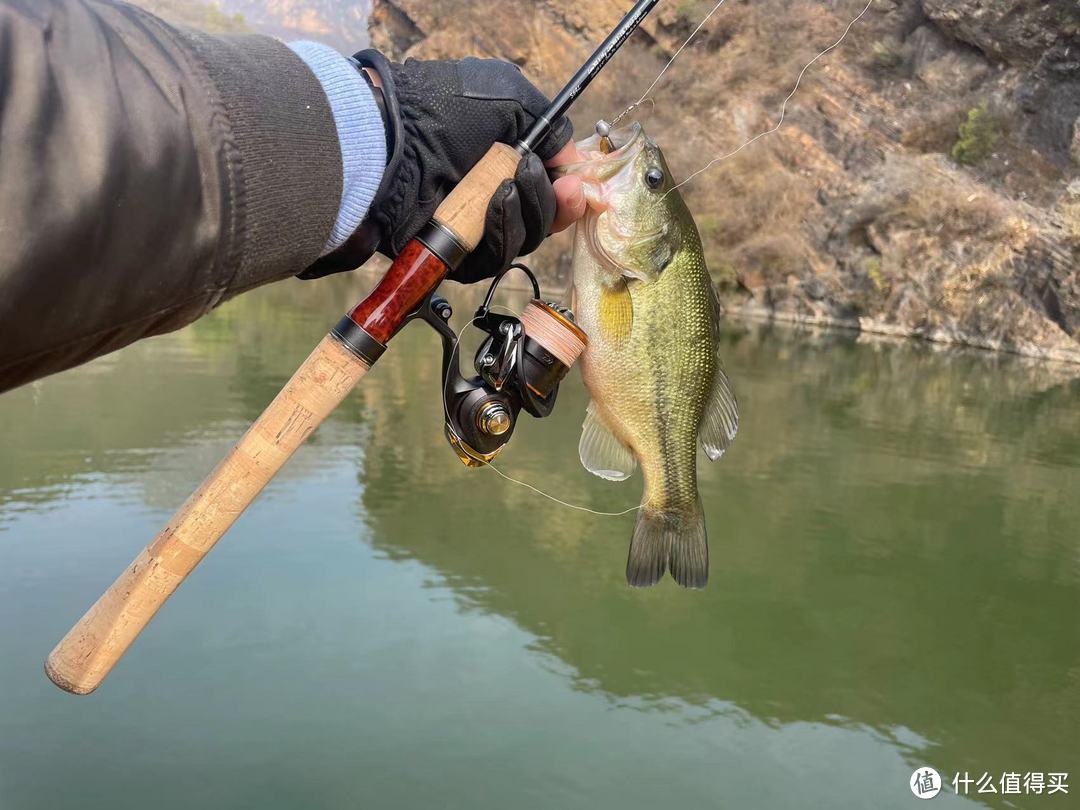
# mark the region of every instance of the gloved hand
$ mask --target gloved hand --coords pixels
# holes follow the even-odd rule
[[[402,64],[392,63],[376,51],[366,50],[353,57],[361,66],[375,71],[380,80],[390,156],[380,188],[363,224],[344,246],[318,261],[302,275],[309,278],[359,266],[376,250],[393,258],[431,217],[440,202],[496,141],[516,144],[549,102],[510,62],[469,58],[458,61],[423,61],[411,59]],[[543,164],[569,142],[573,130],[568,118],[554,122],[550,133],[534,152],[521,162],[515,180],[503,182],[489,204],[484,240],[450,277],[456,281],[469,282],[491,277],[507,267],[518,256],[533,251],[550,232],[556,212],[556,196]]]

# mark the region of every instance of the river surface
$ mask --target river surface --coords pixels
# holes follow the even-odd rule
[[[143,342],[87,366],[0,396],[0,809],[247,808],[893,808],[916,803],[907,786],[916,765],[943,773],[1073,772],[1069,796],[938,796],[939,805],[1074,807],[1080,783],[1080,386],[1062,373],[1014,357],[937,351],[923,344],[866,343],[847,333],[811,335],[734,324],[725,336],[724,355],[742,407],[743,427],[728,457],[701,470],[713,569],[706,591],[627,589],[622,574],[634,516],[602,517],[566,510],[487,471],[462,468],[441,435],[437,340],[415,323],[181,588],[97,693],[75,698],[53,687],[40,668],[49,649],[153,535],[269,400],[326,329],[371,281],[366,277],[311,284],[285,283],[244,296],[181,332]],[[612,512],[637,502],[641,477],[616,485],[584,473],[575,454],[586,395],[575,372],[552,418],[524,423],[499,462],[504,470],[564,499]]]

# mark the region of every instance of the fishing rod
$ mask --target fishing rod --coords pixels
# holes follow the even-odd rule
[[[520,160],[537,146],[660,0],[638,0],[516,145],[496,143],[444,199],[429,222],[402,250],[374,290],[345,316],[315,348],[267,408],[154,539],[57,645],[45,662],[46,675],[63,690],[84,695],[97,688],[155,614],[290,457],[355,386],[386,350],[388,342],[409,320],[424,319],[444,337],[443,382],[447,437],[463,462],[475,467],[491,459],[509,438],[520,409],[539,417],[551,412],[559,382],[585,346],[586,338],[565,309],[540,300],[539,286],[530,272],[535,297],[517,319],[491,313],[490,300],[500,279],[496,277],[474,322],[489,335],[474,359],[477,375],[466,379],[457,367],[457,340],[447,324],[451,308],[433,292],[482,240],[488,203],[503,181],[514,178]]]

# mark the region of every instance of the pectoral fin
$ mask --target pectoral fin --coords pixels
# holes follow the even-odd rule
[[[636,460],[631,452],[614,434],[598,414],[595,405],[590,401],[586,415],[579,444],[579,456],[584,467],[593,474],[608,480],[619,481],[627,479],[636,467]]]
[[[709,459],[715,461],[719,459],[732,443],[737,433],[739,417],[737,402],[729,381],[718,358],[716,372],[710,396],[707,402],[699,432],[699,440]]]

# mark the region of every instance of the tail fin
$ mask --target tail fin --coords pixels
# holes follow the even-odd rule
[[[679,585],[690,588],[703,588],[708,580],[708,549],[703,509],[699,498],[692,509],[685,510],[651,511],[645,506],[639,513],[630,546],[626,574],[628,584],[634,587],[646,587],[656,584],[668,569]]]

